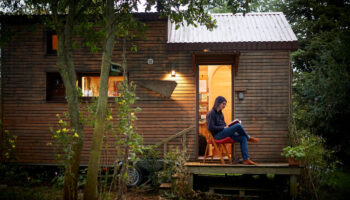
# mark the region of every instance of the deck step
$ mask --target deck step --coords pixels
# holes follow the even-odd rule
[[[171,187],[171,183],[162,183],[159,187],[159,189],[170,189]]]
[[[172,177],[172,181],[178,179],[179,179],[179,175],[177,174],[173,174]]]
[[[161,195],[164,194],[169,193],[171,190],[171,183],[162,183],[159,187],[159,192]]]

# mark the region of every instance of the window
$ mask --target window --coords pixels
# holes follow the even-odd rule
[[[48,72],[47,75],[47,82],[46,80],[47,86],[46,97],[47,101],[63,101],[65,98],[65,88],[62,80],[58,72]],[[78,73],[77,76],[78,82],[77,80],[77,85],[82,88],[83,97],[95,97],[99,95],[99,88],[100,78],[99,73]],[[115,74],[111,73],[109,77],[108,84],[108,97],[116,97],[120,96],[118,89],[118,85],[124,80],[123,76],[116,76]]]
[[[49,31],[47,33],[47,53],[50,54],[55,54],[57,51],[57,40],[58,42],[57,34],[55,32]]]
[[[82,86],[83,97],[91,97],[98,96],[99,94],[99,89],[100,77],[98,74],[94,75],[95,74],[84,74],[81,79],[82,84],[81,88]],[[108,96],[111,97],[115,97],[119,96],[118,85],[124,80],[123,76],[110,76],[108,82]]]
[[[65,96],[65,88],[62,80],[59,73],[57,72],[49,72],[51,73],[47,73],[46,78],[47,78],[46,83],[47,85],[46,90],[46,99],[49,101],[64,100]]]

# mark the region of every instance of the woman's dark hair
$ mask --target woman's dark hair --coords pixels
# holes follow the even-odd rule
[[[224,102],[228,102],[227,101],[223,96],[218,96],[215,100],[214,104],[212,108],[212,109],[216,110],[219,105]]]

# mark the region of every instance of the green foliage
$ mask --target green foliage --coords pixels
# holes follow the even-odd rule
[[[147,167],[150,173],[148,176],[149,180],[151,181],[151,185],[154,186],[159,186],[162,182],[161,176],[161,172],[158,171],[158,166],[160,163],[158,162],[160,158],[160,152],[152,145],[147,145],[149,146],[144,146],[142,147],[142,151],[140,155],[140,160],[142,161],[146,161],[143,163],[147,164]]]
[[[172,176],[173,176],[181,169],[178,169],[181,163],[181,156],[183,157],[184,155],[179,155],[182,153],[177,149],[175,150],[171,150],[167,152],[164,156],[164,166],[165,166],[161,174],[161,181],[164,182],[171,182]],[[183,159],[185,159],[184,157]],[[181,170],[183,170],[182,168]]]
[[[325,148],[324,140],[320,137],[312,134],[308,134],[301,138],[301,142],[305,147],[306,154],[305,161],[305,166],[301,180],[301,184],[300,191],[304,198],[309,198],[324,199],[324,196],[320,195],[322,188],[332,188],[332,183],[328,181],[335,178],[335,172],[339,169],[340,163],[335,158],[333,152]]]
[[[287,146],[289,147],[285,147],[282,151],[281,155],[287,158],[292,158],[296,160],[302,160],[305,156],[305,148],[302,146],[297,146],[291,147],[293,146]]]
[[[118,85],[118,89],[120,92],[120,97],[115,98],[117,113],[118,122],[117,126],[117,130],[114,134],[116,141],[115,145],[118,154],[116,162],[115,161],[114,177],[116,177],[118,181],[118,192],[117,196],[123,195],[123,191],[126,187],[126,183],[128,176],[127,171],[127,167],[129,167],[129,159],[134,163],[138,161],[137,155],[142,153],[142,138],[137,132],[135,124],[137,119],[136,112],[142,111],[139,107],[134,108],[133,106],[138,98],[137,98],[135,93],[136,85],[132,82],[129,83],[126,79]],[[119,161],[123,161],[123,165],[119,168]],[[113,182],[110,187],[113,188]]]
[[[326,148],[325,141],[322,137],[315,135],[304,129],[297,128],[295,123],[291,125],[292,129],[290,133],[290,143],[295,147],[287,147],[283,149],[282,155],[286,157],[291,157],[292,154],[296,155],[299,154],[299,157],[302,158],[304,167],[302,172],[302,176],[300,176],[299,194],[299,198],[304,199],[323,199],[324,196],[319,195],[321,191],[325,188],[332,188],[334,185],[329,180],[335,179],[336,172],[339,168],[341,163],[335,158],[334,152]]]
[[[63,189],[65,181],[64,169],[60,167],[59,167],[57,171],[55,171],[54,176],[51,180],[52,187],[53,186],[57,188],[62,189]],[[80,188],[84,186],[86,182],[86,174],[87,168],[83,168],[79,171],[78,182],[78,187]]]
[[[293,66],[294,70],[293,91],[293,98],[294,116],[297,125],[300,129],[304,129],[322,137],[326,140],[325,144],[335,150],[338,156],[345,161],[350,154],[350,137],[348,133],[347,119],[350,118],[350,76],[350,36],[349,32],[350,18],[348,12],[350,5],[348,0],[327,1],[305,0],[287,0],[283,6],[283,10],[292,27],[298,38],[299,50],[293,54]]]
[[[214,200],[224,199],[219,195],[206,193],[194,191],[189,185],[189,182],[188,182],[190,174],[184,164],[187,162],[186,154],[183,152],[181,152],[176,149],[170,151],[165,155],[165,159],[167,168],[163,172],[163,180],[169,182],[172,177],[175,179],[172,183],[170,192],[166,192],[161,195],[167,199],[182,200],[190,200],[194,199],[205,200]]]
[[[281,8],[284,3],[284,0],[243,0],[239,1],[229,0],[216,0],[211,3],[213,4],[208,6],[208,9],[210,13],[234,13],[238,12],[239,13],[260,12],[281,12],[282,8]]]
[[[130,150],[130,154],[129,155],[132,161],[136,161],[138,154],[142,152],[142,138],[137,132],[135,124],[136,120],[137,120],[136,113],[142,110],[138,107],[133,109],[133,106],[137,98],[135,93],[136,85],[131,82],[129,84],[127,80],[125,80],[119,85],[119,89],[121,96],[115,99],[117,112],[118,124],[118,135],[116,135],[117,139],[117,146],[124,145],[128,145]]]
[[[9,131],[4,129],[2,125],[2,121],[0,120],[0,160],[0,164],[4,164],[14,159],[15,157],[14,153],[16,146],[16,142],[17,136],[11,135]]]
[[[69,127],[69,117],[67,112],[66,112],[62,115],[57,114],[58,122],[57,126],[55,130],[51,127],[50,128],[50,129],[54,143],[51,142],[47,143],[47,146],[53,146],[55,151],[56,158],[59,164],[66,166],[72,157],[74,153],[72,149],[74,144],[78,143],[80,135],[78,134],[76,130]]]
[[[335,176],[330,177],[326,180],[325,180],[328,184],[321,186],[320,191],[320,199],[333,200],[343,200],[348,199],[348,198],[350,194],[349,188],[350,182],[350,173],[337,172],[333,175]]]
[[[284,0],[253,0],[255,1],[251,1],[251,2],[249,5],[249,10],[255,12],[281,12],[282,10],[281,8],[284,3]]]
[[[213,0],[215,1],[210,1],[210,5],[206,6],[210,13],[237,13],[235,12],[242,13],[246,13],[250,11],[251,5],[254,1],[250,0]]]

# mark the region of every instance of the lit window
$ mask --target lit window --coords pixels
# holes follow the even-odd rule
[[[57,34],[53,32],[49,31],[48,33],[47,31],[47,52],[48,54],[52,54],[57,52],[57,43],[58,41]]]
[[[94,97],[99,95],[99,89],[100,77],[97,75],[83,75],[81,79],[82,81],[82,87],[83,97]],[[120,96],[118,89],[118,85],[124,80],[123,76],[110,76],[108,82],[108,96],[111,97],[116,97]]]
[[[46,75],[46,97],[47,101],[60,101],[60,102],[65,100],[65,87],[59,73],[57,72],[48,72]],[[100,77],[98,73],[77,73],[78,80],[77,81],[77,86],[82,88],[83,97],[95,97],[99,95],[99,87]],[[118,89],[119,84],[124,80],[123,76],[113,76],[109,76],[108,87],[108,97],[116,97],[120,96]]]
[[[56,50],[57,52],[57,40],[58,42],[57,38],[57,34],[52,34],[51,37],[52,42],[51,40],[52,50]]]

